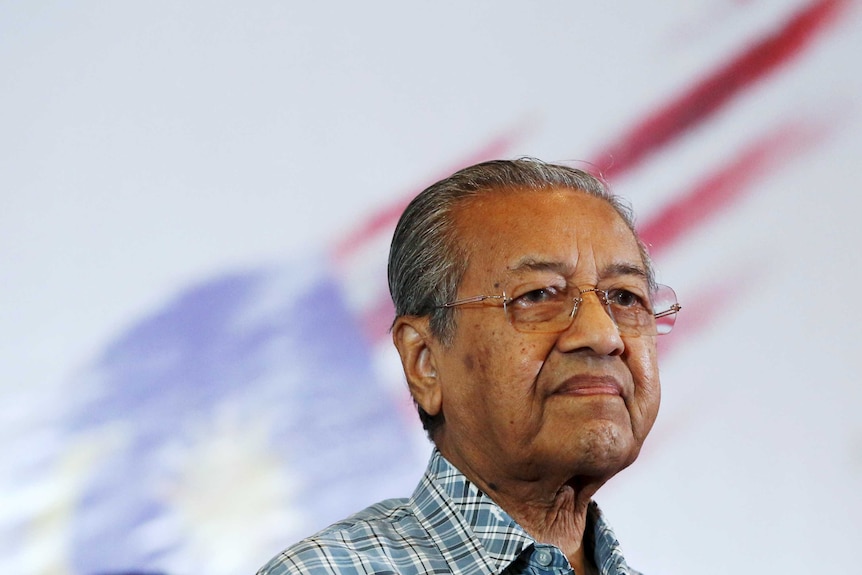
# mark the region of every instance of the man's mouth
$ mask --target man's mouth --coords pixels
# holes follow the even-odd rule
[[[623,392],[622,387],[616,378],[612,376],[600,376],[584,374],[572,377],[566,380],[555,392],[555,394],[584,396],[589,395],[614,395],[621,396]]]

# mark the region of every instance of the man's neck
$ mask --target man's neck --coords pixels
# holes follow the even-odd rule
[[[550,499],[536,499],[512,497],[501,490],[486,492],[528,533],[538,542],[555,545],[562,550],[577,575],[597,573],[593,559],[592,538],[585,536],[589,526],[588,508],[594,490],[576,492],[570,485],[564,485]]]
[[[565,554],[577,575],[597,573],[593,560],[592,537],[584,537],[589,524],[588,511],[592,497],[604,481],[578,483],[561,478],[554,480],[546,477],[539,481],[526,481],[513,478],[487,477],[455,454],[454,460],[442,449],[446,458],[462,472],[465,476],[504,510],[531,536],[538,542],[555,545]]]

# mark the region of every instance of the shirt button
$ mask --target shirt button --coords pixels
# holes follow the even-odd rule
[[[535,559],[538,564],[545,567],[551,564],[553,558],[550,552],[544,549],[539,549],[535,555]]]

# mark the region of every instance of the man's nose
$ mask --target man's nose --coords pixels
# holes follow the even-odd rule
[[[619,330],[602,299],[595,291],[586,291],[581,294],[581,301],[577,308],[571,325],[558,337],[557,346],[562,351],[568,352],[583,349],[589,349],[599,355],[620,355],[625,347]]]

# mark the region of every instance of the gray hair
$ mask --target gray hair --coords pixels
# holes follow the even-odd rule
[[[396,316],[430,316],[429,325],[432,335],[445,345],[449,344],[456,328],[454,309],[440,307],[455,299],[459,285],[468,265],[469,255],[457,236],[454,221],[455,209],[471,199],[487,193],[524,190],[549,191],[562,188],[580,191],[605,200],[622,218],[637,240],[650,285],[654,286],[652,266],[646,249],[636,232],[632,210],[624,200],[612,194],[601,179],[584,171],[563,165],[546,163],[531,157],[513,160],[498,160],[481,163],[463,169],[425,189],[409,203],[397,224],[391,244],[388,265],[388,282]],[[430,436],[443,421],[431,417],[419,407],[419,415]]]

